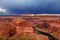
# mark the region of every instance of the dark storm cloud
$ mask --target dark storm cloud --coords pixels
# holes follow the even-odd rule
[[[60,13],[60,0],[0,0],[0,6],[8,10],[8,13],[17,13],[15,14],[19,13],[17,14],[22,13]]]

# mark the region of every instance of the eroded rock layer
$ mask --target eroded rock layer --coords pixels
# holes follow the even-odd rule
[[[12,18],[8,19],[6,17],[6,21],[5,18],[2,18],[0,22],[0,36],[3,37],[7,35],[9,35],[10,38],[14,38],[22,36],[26,36],[35,38],[35,40],[49,40],[48,37],[41,34],[36,34],[33,29],[30,23],[30,22],[27,21],[21,18],[16,18],[10,19]]]
[[[26,17],[28,16],[23,17],[19,16],[21,17],[17,17],[13,16],[14,17],[10,16],[3,16],[5,17],[1,17],[0,20],[0,35],[6,36],[4,35],[10,34],[10,37],[14,37],[14,38],[18,36],[27,36],[28,33],[28,36],[36,38],[36,40],[46,40],[44,39],[49,40],[48,37],[41,34],[36,34],[33,29],[32,26],[32,25],[36,25],[36,26],[38,29],[51,34],[57,38],[59,39],[57,40],[60,40],[60,16],[56,17],[58,16],[44,16],[42,17],[38,16],[40,17],[34,16],[31,17],[31,16]],[[12,33],[13,36],[11,36]],[[8,30],[8,31],[7,32],[7,30]]]

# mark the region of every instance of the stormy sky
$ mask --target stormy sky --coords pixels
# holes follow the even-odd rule
[[[57,14],[58,13],[59,15],[60,11],[60,0],[0,0],[0,15],[5,14],[3,15],[8,14],[22,14],[23,13],[24,14],[29,13],[33,14],[31,13],[36,14],[38,13],[39,14],[44,14],[42,13],[47,14],[53,14],[51,13]]]

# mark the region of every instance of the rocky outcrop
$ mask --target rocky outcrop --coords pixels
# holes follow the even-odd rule
[[[31,26],[31,24],[25,20],[21,18],[14,18],[13,20],[9,22],[1,21],[0,24],[0,36],[3,37],[7,35],[9,35],[10,38],[14,38],[22,36],[32,37],[36,39],[37,40],[49,40],[48,37],[40,34],[36,34]]]
[[[15,25],[16,29],[17,27],[17,32],[15,36],[14,37],[17,35],[20,36],[26,36],[36,38],[36,40],[45,40],[45,39],[48,40],[48,37],[46,36],[39,35],[35,33],[30,23],[23,19],[15,19],[13,20],[12,20],[11,24]],[[41,38],[42,39],[40,39],[40,38]]]
[[[43,31],[51,34],[56,37],[58,37],[56,38],[60,40],[60,16],[56,17],[58,16],[46,16],[40,17],[42,16],[38,17],[29,17],[23,18],[26,20],[32,23],[32,25],[36,25],[37,28]]]

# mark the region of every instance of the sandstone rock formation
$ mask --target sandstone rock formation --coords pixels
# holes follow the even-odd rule
[[[45,39],[48,40],[48,37],[47,36],[38,35],[38,34],[34,33],[34,31],[33,28],[31,27],[31,24],[25,20],[23,19],[19,19],[17,18],[17,19],[12,20],[11,24],[15,25],[16,28],[17,28],[17,34],[15,36],[18,35],[19,36],[20,35],[20,36],[29,36],[37,39],[36,40],[42,40],[42,39],[45,40]],[[40,38],[42,38],[40,39]],[[33,36],[34,36],[34,37]],[[41,37],[40,36],[41,36]],[[44,38],[44,39],[43,38]]]
[[[8,35],[9,35],[10,38],[14,38],[22,36],[26,36],[35,38],[37,40],[49,40],[48,37],[40,34],[36,34],[33,30],[33,28],[32,28],[30,23],[25,20],[21,18],[14,18],[13,20],[9,22],[1,21],[0,22],[0,36],[3,36],[1,37]]]
[[[9,34],[10,37],[14,35],[16,33],[16,29],[15,26],[9,25],[8,23],[4,22],[0,22],[0,36],[4,37],[2,36],[8,36]]]
[[[39,24],[37,24],[37,27],[40,28],[42,30],[51,34],[54,36],[58,39],[60,40],[60,23],[58,22],[59,20],[56,20],[55,22],[54,20],[47,20],[49,22],[44,24],[44,22],[42,22],[42,24],[39,23]],[[47,25],[47,27],[45,27]],[[52,21],[52,24],[51,21]],[[45,25],[45,24],[47,24]],[[53,22],[54,21],[54,22]]]

